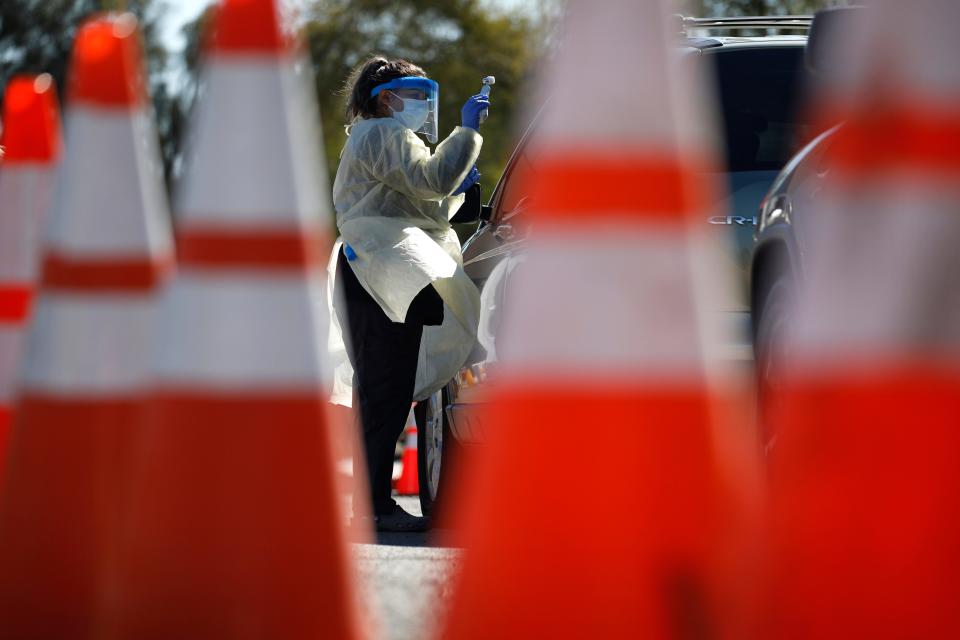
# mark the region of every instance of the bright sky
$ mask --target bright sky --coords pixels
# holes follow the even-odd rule
[[[181,50],[185,43],[180,34],[182,26],[195,18],[209,4],[211,0],[168,0],[169,11],[165,21],[163,38],[171,49]]]

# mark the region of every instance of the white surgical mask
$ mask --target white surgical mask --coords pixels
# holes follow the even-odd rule
[[[396,111],[391,108],[393,118],[408,128],[415,132],[422,128],[429,115],[430,110],[428,100],[406,99],[397,97],[403,101],[404,107],[403,111]]]

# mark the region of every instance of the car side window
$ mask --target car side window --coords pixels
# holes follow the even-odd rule
[[[503,179],[502,191],[499,197],[494,214],[494,219],[499,220],[510,218],[521,210],[529,200],[528,188],[530,175],[532,171],[532,165],[525,150],[521,150],[515,157]]]

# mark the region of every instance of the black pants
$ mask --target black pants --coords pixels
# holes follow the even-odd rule
[[[348,329],[347,350],[354,372],[354,396],[362,424],[364,446],[374,516],[390,513],[394,508],[391,479],[396,442],[403,432],[413,397],[421,338],[424,325],[441,325],[443,317],[443,302],[433,287],[428,285],[415,298],[403,323],[392,322],[378,304],[362,287],[342,253],[338,262],[338,284],[346,309],[338,308],[338,318],[343,328]]]

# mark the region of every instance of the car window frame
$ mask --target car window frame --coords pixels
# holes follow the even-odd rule
[[[513,150],[502,174],[494,189],[488,202],[488,206],[491,207],[492,213],[490,219],[490,224],[496,224],[503,221],[502,201],[506,185],[513,176],[518,163],[525,154],[530,139],[535,132],[542,114],[548,103],[549,98],[537,111]]]

